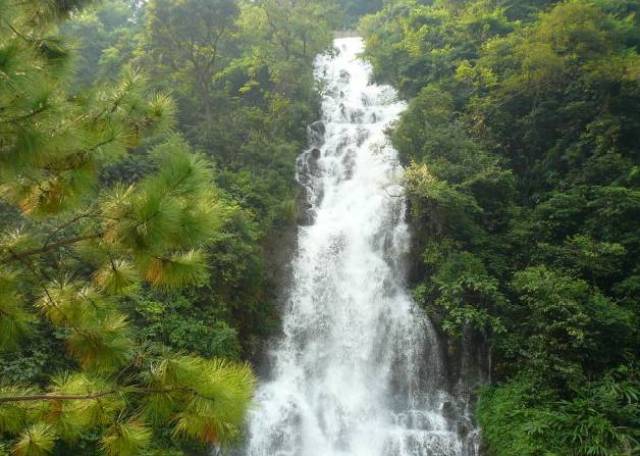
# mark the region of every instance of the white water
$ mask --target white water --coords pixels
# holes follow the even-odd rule
[[[299,181],[305,186],[313,222],[300,228],[298,254],[293,267],[293,282],[283,324],[283,337],[273,353],[272,380],[261,385],[250,417],[247,456],[462,456],[464,444],[441,413],[448,396],[438,391],[444,376],[436,337],[429,321],[416,307],[407,293],[402,264],[411,240],[404,219],[405,206],[401,184],[403,171],[384,131],[405,108],[391,87],[369,84],[371,68],[357,57],[363,46],[359,38],[336,39],[337,55],[318,57],[315,76],[325,84],[322,109],[325,134],[318,134],[318,124],[310,136],[313,147],[298,158]]]

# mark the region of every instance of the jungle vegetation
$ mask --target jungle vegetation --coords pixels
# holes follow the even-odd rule
[[[471,330],[484,337],[491,351],[491,382],[479,391],[476,412],[488,456],[628,456],[640,454],[640,56],[640,0],[147,0],[0,0],[0,455],[35,456],[53,455],[166,456],[201,455],[238,440],[256,380],[251,368],[265,340],[278,329],[273,252],[281,248],[298,217],[294,162],[306,143],[306,126],[318,117],[318,91],[311,72],[314,56],[330,47],[333,30],[359,26],[377,80],[394,85],[410,105],[390,134],[407,169],[405,183],[414,238],[413,294],[447,337],[455,341]]]
[[[295,223],[295,158],[306,142],[306,125],[317,117],[317,94],[312,72],[313,57],[331,44],[330,10],[317,1],[152,0],[145,3],[125,0],[84,1],[1,0],[0,13],[0,454],[23,456],[58,455],[203,455],[240,437],[256,379],[247,361],[254,358],[262,340],[279,326],[267,252],[277,234]]]
[[[469,327],[483,335],[492,349],[492,384],[480,391],[477,413],[488,455],[505,456],[544,455],[634,455],[640,453],[640,306],[640,2],[633,0],[444,0],[426,1],[402,0],[388,2],[382,11],[363,19],[360,26],[377,79],[393,84],[411,103],[391,135],[407,168],[406,187],[411,208],[409,216],[416,235],[414,295],[449,337],[460,338]]]

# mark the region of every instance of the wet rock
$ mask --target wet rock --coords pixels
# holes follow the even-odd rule
[[[344,167],[344,176],[347,180],[352,178],[355,168],[355,150],[349,149],[345,154],[342,160]]]
[[[442,415],[446,418],[450,420],[454,420],[456,418],[457,414],[456,408],[453,402],[449,401],[447,401],[443,403],[442,408]]]
[[[326,130],[325,124],[321,121],[316,121],[308,126],[308,136],[310,144],[315,146],[319,146],[323,144]]]
[[[464,438],[468,436],[473,430],[474,429],[470,424],[465,422],[466,423],[461,423],[458,427],[458,433]]]
[[[304,226],[308,226],[313,224],[315,219],[315,211],[312,205],[309,200],[309,189],[305,187],[300,187],[298,194],[297,203],[297,214],[296,221],[297,225]]]
[[[337,96],[340,93],[337,88],[333,87],[329,87],[325,90],[324,94],[329,97],[333,98]]]
[[[343,154],[347,147],[350,143],[350,139],[344,132],[344,135],[340,141],[336,146],[336,148],[334,152],[333,151],[333,155],[339,156]]]
[[[358,147],[361,147],[368,138],[370,134],[368,130],[364,128],[360,128],[357,132],[357,136],[356,141]]]
[[[319,184],[318,177],[323,173],[319,161],[323,152],[317,147],[313,147],[299,156],[297,163],[298,174],[297,179],[300,185],[297,202],[297,214],[296,221],[298,225],[306,226],[314,224],[316,213],[315,205],[319,204],[322,197],[322,189],[318,188]],[[317,131],[324,129],[324,125],[320,123],[313,128]]]
[[[340,81],[347,83],[349,82],[351,77],[350,73],[345,70],[341,70],[339,74]]]
[[[363,110],[358,109],[351,112],[350,117],[351,122],[354,123],[362,123],[365,114]]]
[[[319,176],[321,170],[318,162],[320,158],[321,154],[320,150],[316,148],[310,150],[307,155],[307,165],[309,174],[313,176]]]

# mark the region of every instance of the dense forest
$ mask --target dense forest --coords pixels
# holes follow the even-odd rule
[[[136,2],[112,0],[86,5],[82,2],[8,1],[0,2],[0,175],[2,192],[0,258],[0,334],[2,383],[0,397],[0,454],[30,455],[63,454],[153,455],[206,454],[209,445],[229,443],[239,435],[256,380],[245,360],[254,358],[259,342],[278,326],[272,272],[265,253],[279,233],[296,220],[295,158],[305,145],[307,125],[317,116],[317,99],[311,66],[315,55],[331,44],[327,11],[316,2],[205,0]]]
[[[204,455],[240,440],[256,382],[256,366],[265,344],[279,329],[278,294],[301,214],[294,162],[307,143],[307,126],[319,117],[320,88],[313,76],[314,56],[331,49],[332,30],[359,27],[376,80],[394,85],[409,105],[390,135],[406,169],[405,182],[413,240],[411,284],[415,299],[451,342],[472,332],[488,344],[491,376],[477,392],[476,414],[486,455],[630,456],[640,453],[640,1],[636,0],[146,0],[0,0],[0,455],[34,456],[55,455],[163,456]]]
[[[363,20],[361,27],[377,77],[393,83],[411,103],[393,133],[393,140],[407,166],[406,183],[416,240],[415,297],[451,337],[459,337],[468,326],[483,334],[492,348],[492,384],[480,392],[477,413],[489,455],[631,455],[640,452],[640,333],[638,329],[640,286],[640,55],[640,2],[632,0],[504,1],[449,1],[428,2],[400,1],[389,3],[382,11]]]

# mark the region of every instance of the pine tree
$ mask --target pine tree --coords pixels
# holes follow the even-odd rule
[[[254,379],[249,366],[183,354],[154,352],[138,343],[125,308],[126,299],[143,287],[169,289],[203,283],[207,275],[205,248],[234,209],[222,200],[214,185],[212,171],[205,160],[192,152],[184,139],[170,133],[175,106],[167,96],[147,92],[144,76],[129,71],[118,84],[84,95],[69,96],[72,53],[56,32],[57,23],[82,4],[78,1],[0,0],[0,212],[4,216],[0,228],[0,351],[5,352],[29,343],[32,337],[48,338],[53,346],[62,342],[68,370],[51,378],[47,384],[0,384],[0,433],[12,436],[12,452],[19,456],[47,455],[61,442],[73,442],[87,432],[101,433],[100,446],[104,455],[136,455],[150,443],[155,426],[173,426],[175,435],[219,445],[236,437],[253,391]],[[134,183],[108,183],[103,172],[124,158],[130,150],[148,145],[150,138],[166,138],[148,153],[154,171]]]

